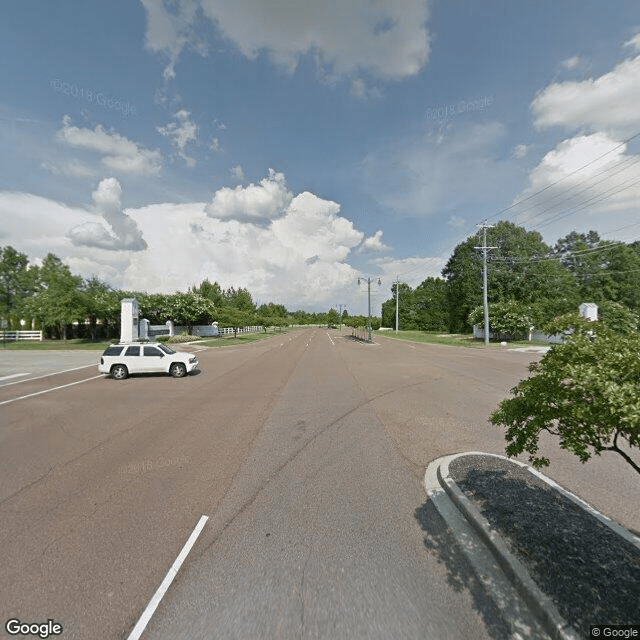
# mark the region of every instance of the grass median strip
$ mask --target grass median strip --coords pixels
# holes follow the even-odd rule
[[[474,339],[472,334],[446,334],[439,332],[429,332],[413,330],[399,331],[397,334],[393,331],[375,331],[374,336],[398,340],[429,344],[435,344],[473,348],[487,348],[482,340]],[[538,346],[540,345],[549,346],[549,343],[522,341],[508,341],[508,347]],[[488,346],[490,348],[498,349],[505,348],[498,342],[490,342]]]

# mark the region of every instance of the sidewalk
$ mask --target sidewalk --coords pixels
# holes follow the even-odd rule
[[[448,525],[465,555],[516,637],[588,638],[590,625],[601,624],[621,625],[640,624],[640,539],[606,518],[538,472],[524,465],[494,455],[472,453],[442,458],[433,462],[425,473],[425,487],[431,500]],[[528,609],[540,629],[536,630],[524,608]]]

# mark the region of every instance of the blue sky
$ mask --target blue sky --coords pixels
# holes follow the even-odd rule
[[[0,217],[0,245],[11,245],[37,260],[52,251],[83,276],[96,275],[115,287],[153,292],[182,290],[207,278],[224,286],[247,286],[258,302],[275,301],[296,308],[324,310],[342,303],[353,313],[366,313],[366,290],[356,282],[359,276],[381,277],[383,284],[373,290],[375,313],[396,276],[414,286],[426,277],[438,275],[453,249],[484,220],[509,219],[541,234],[550,245],[571,231],[597,230],[607,239],[629,241],[640,239],[640,137],[640,28],[640,6],[635,0],[482,2],[478,0],[327,0],[321,4],[297,0],[116,0],[110,2],[25,0],[4,8],[0,29]]]

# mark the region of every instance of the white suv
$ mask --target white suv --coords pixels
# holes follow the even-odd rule
[[[102,355],[98,369],[100,373],[110,374],[112,378],[119,380],[127,378],[129,374],[144,373],[154,373],[161,372],[168,373],[177,378],[185,376],[197,368],[199,363],[196,356],[190,353],[174,351],[163,343],[131,343],[113,345],[109,346]]]

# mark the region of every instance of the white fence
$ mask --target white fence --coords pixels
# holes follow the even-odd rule
[[[216,326],[208,325],[195,325],[190,327],[177,325],[173,327],[173,335],[179,335],[187,332],[191,335],[202,337],[214,337],[226,335],[235,333],[233,328],[220,328]],[[148,330],[148,337],[153,338],[162,335],[172,335],[169,325],[149,325]],[[250,333],[259,332],[265,329],[261,326],[252,326],[248,327],[242,327],[237,329],[237,333]]]
[[[369,341],[369,329],[360,327],[358,328],[352,328],[352,332],[351,334],[353,338],[363,341]]]
[[[7,341],[29,340],[33,340],[42,341],[43,338],[42,331],[29,331],[22,330],[18,331],[2,331],[2,340]]]

